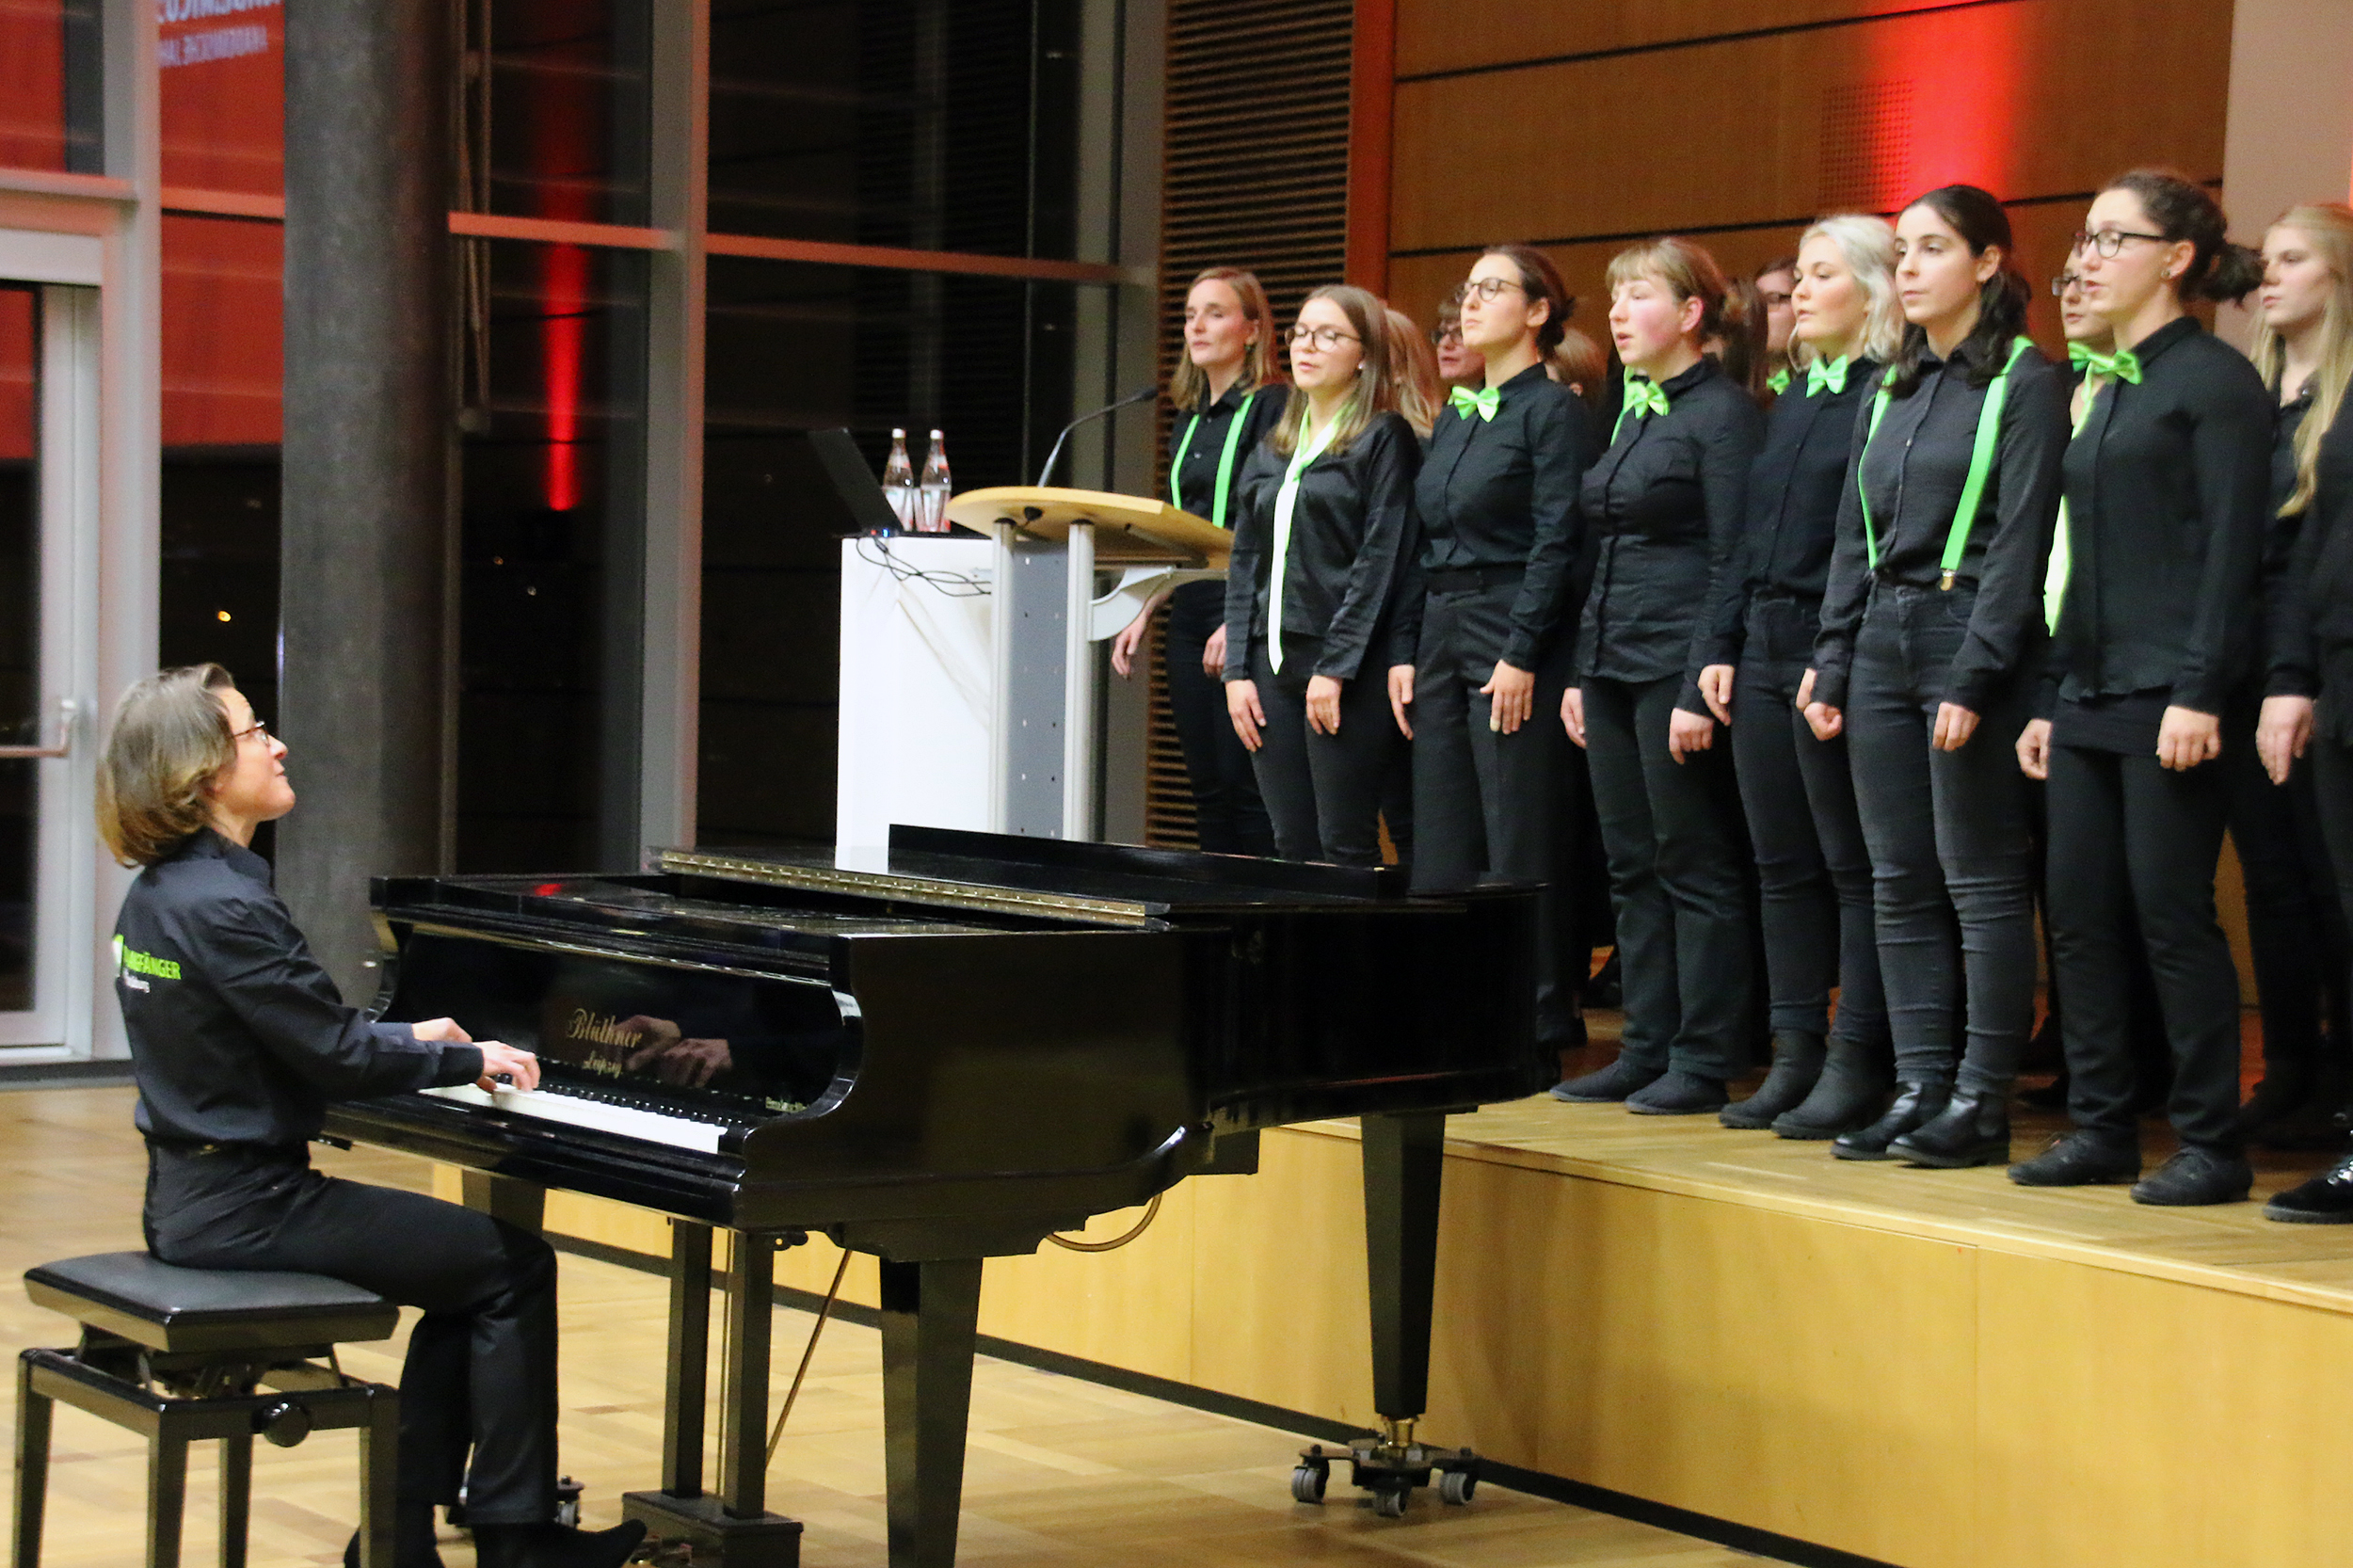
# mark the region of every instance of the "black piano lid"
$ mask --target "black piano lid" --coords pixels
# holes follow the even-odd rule
[[[924,904],[1113,924],[1147,924],[1231,913],[1318,908],[1409,907],[1408,874],[1395,866],[1362,868],[1094,842],[893,824],[887,873],[839,869],[819,850],[664,850],[658,859],[666,872]],[[1428,900],[1411,900],[1411,906],[1427,908]]]

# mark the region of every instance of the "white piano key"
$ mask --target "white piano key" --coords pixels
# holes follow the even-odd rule
[[[716,1154],[725,1129],[719,1125],[580,1097],[551,1089],[525,1091],[501,1086],[488,1093],[472,1084],[428,1088],[420,1092],[460,1103],[490,1108],[516,1114],[584,1127],[633,1138]]]

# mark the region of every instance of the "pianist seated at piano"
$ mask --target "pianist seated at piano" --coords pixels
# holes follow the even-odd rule
[[[307,1150],[330,1103],[438,1086],[537,1083],[536,1058],[494,1041],[474,1042],[449,1017],[413,1024],[376,1023],[342,1000],[271,886],[269,865],[248,848],[256,827],[294,808],[283,744],[259,722],[225,670],[208,664],[166,671],[135,684],[119,706],[100,772],[98,824],[120,861],[141,869],[123,903],[115,936],[116,982],[139,1092],[135,1119],[148,1144],[150,1170],[143,1221],[149,1249],[166,1263],[212,1270],[288,1270],[332,1276],[420,1309],[402,1372],[396,1522],[396,1568],[439,1568],[432,1509],[457,1501],[460,1480],[482,1568],[619,1568],[644,1533],[635,1522],[597,1534],[557,1526],[555,1264],[545,1240],[484,1214],[422,1195],[327,1177],[310,1168]]]

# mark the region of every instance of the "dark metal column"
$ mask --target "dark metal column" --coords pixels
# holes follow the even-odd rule
[[[325,965],[353,1000],[366,1001],[376,985],[366,879],[439,869],[443,686],[443,585],[450,437],[447,225],[453,66],[444,0],[303,0],[285,14],[284,397],[280,712],[268,716],[292,748],[289,770],[303,803],[279,832],[278,882]]]
[[[952,1568],[955,1560],[983,1260],[967,1259],[917,1263],[881,1262],[880,1296],[885,1379],[888,1560],[891,1568]]]
[[[1375,1411],[1393,1422],[1422,1415],[1427,1401],[1446,1112],[1431,1112],[1363,1116],[1361,1123]]]

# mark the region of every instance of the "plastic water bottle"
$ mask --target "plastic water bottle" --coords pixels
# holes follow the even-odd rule
[[[941,430],[934,429],[929,432],[929,446],[920,483],[920,520],[916,526],[920,532],[936,534],[949,532],[945,510],[952,492],[952,480]]]
[[[914,473],[906,449],[904,429],[893,427],[892,441],[882,477],[882,487],[886,500],[903,531],[912,530],[918,526],[920,502]]]

